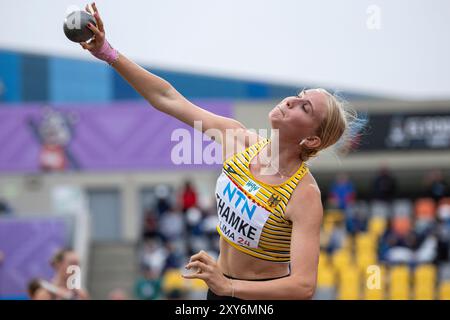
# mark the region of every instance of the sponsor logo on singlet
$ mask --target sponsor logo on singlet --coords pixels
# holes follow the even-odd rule
[[[257,249],[262,230],[270,214],[267,210],[257,205],[255,202],[248,198],[246,194],[240,190],[228,176],[222,173],[217,180],[216,191],[217,208],[219,220],[219,227],[223,236],[229,240],[239,245]],[[254,195],[260,187],[257,183],[244,184],[243,189]]]
[[[253,195],[257,195],[256,194],[260,188],[261,188],[259,184],[258,184],[252,180],[249,179],[246,184],[245,184],[243,188],[249,193]]]

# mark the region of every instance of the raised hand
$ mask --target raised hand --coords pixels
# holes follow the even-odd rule
[[[91,6],[87,5],[85,10],[92,15],[93,15],[96,21],[97,27],[90,23],[86,26],[94,33],[94,37],[88,42],[81,42],[80,44],[83,48],[88,50],[92,52],[99,51],[103,45],[105,41],[105,33],[104,26],[95,3],[92,3]]]
[[[112,64],[118,59],[119,55],[118,51],[113,48],[108,42],[105,37],[104,25],[97,8],[95,3],[91,3],[91,8],[88,4],[86,7],[86,11],[93,15],[96,21],[97,26],[90,23],[87,26],[94,34],[93,38],[88,42],[81,42],[80,44],[85,50],[89,50],[94,56],[101,60],[105,61],[110,64]]]

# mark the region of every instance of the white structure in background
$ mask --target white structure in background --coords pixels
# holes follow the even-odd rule
[[[98,0],[97,5],[103,17],[108,39],[118,50],[140,63],[153,67],[215,75],[222,75],[298,86],[307,84],[409,99],[448,99],[450,95],[450,42],[441,39],[448,39],[450,27],[450,0],[425,1],[421,0],[373,1],[350,0],[344,1],[321,0],[311,1],[287,0],[280,1],[240,0],[216,1],[205,0],[133,1],[131,6],[124,9],[123,2]],[[12,1],[0,1],[0,21],[15,32],[0,32],[0,48],[74,57],[94,60],[90,55],[65,37],[62,26],[67,11],[77,6],[84,8],[88,0],[42,0],[36,1],[16,0]],[[11,13],[21,13],[21,19]]]
[[[73,219],[72,233],[71,236],[73,248],[79,255],[80,261],[81,275],[82,283],[85,284],[86,282],[88,271],[88,263],[90,238],[91,226],[90,216],[88,213],[87,199],[82,189],[79,187],[67,185],[61,185],[53,188],[51,195],[52,201],[53,211],[62,215],[71,215]]]

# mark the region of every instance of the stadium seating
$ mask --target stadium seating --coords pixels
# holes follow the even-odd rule
[[[450,300],[450,281],[446,281],[448,282],[442,282],[439,289],[439,299],[442,300]]]
[[[390,299],[395,300],[406,300],[410,298],[410,272],[408,267],[402,265],[400,266],[395,266],[391,267],[389,279],[390,286],[389,287],[389,293]]]
[[[378,237],[385,231],[386,227],[386,219],[382,217],[378,216],[374,216],[369,220],[368,227],[368,232],[370,233],[377,238]]]
[[[434,299],[435,291],[436,274],[436,270],[435,266],[431,265],[422,265],[417,267],[414,273],[414,292],[416,300],[429,300]]]
[[[425,219],[429,220],[434,218],[435,217],[436,209],[436,205],[434,200],[430,198],[419,198],[415,203],[415,215],[417,219]]]
[[[344,300],[356,300],[360,298],[361,277],[359,271],[357,267],[353,265],[348,265],[339,271],[339,281],[338,298]]]

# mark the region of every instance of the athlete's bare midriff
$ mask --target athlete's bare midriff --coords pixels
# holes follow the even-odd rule
[[[281,277],[285,276],[289,274],[289,267],[288,263],[278,263],[267,261],[253,257],[236,249],[228,243],[224,239],[220,238],[220,253],[218,263],[223,273],[229,276],[240,279],[263,279]]]

